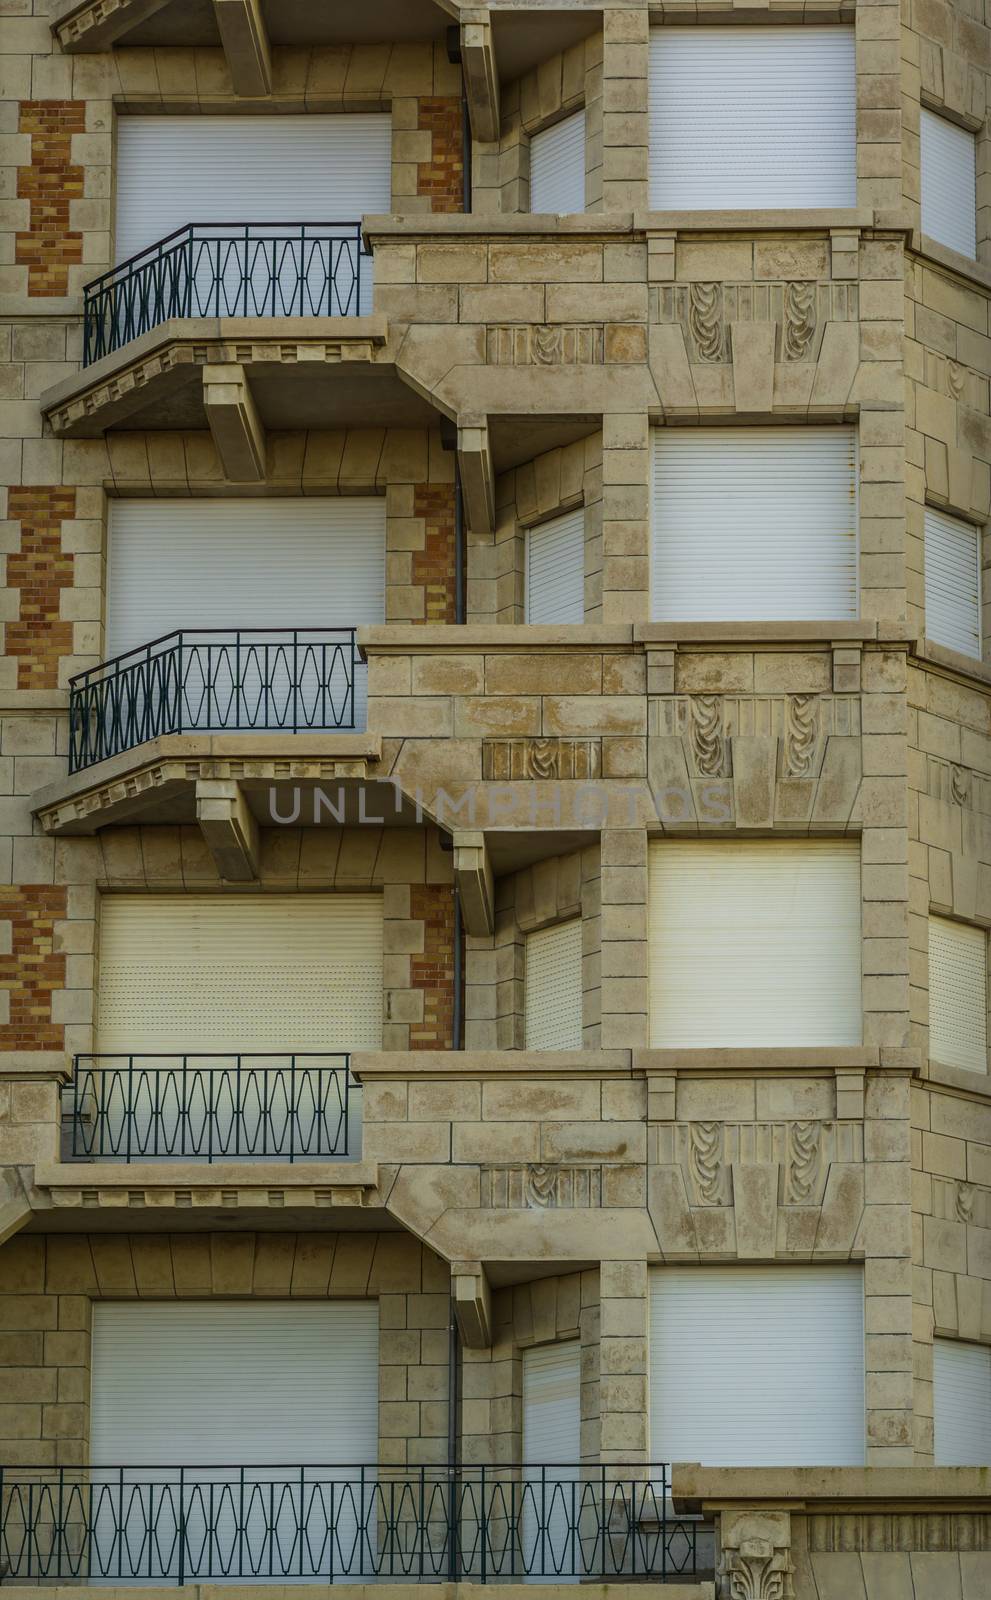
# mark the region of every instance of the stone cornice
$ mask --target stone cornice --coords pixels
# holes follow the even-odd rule
[[[370,246],[391,240],[430,241],[447,238],[504,241],[542,239],[577,242],[634,234],[645,238],[655,234],[698,234],[811,233],[822,237],[837,229],[849,233],[873,228],[876,214],[868,208],[827,210],[632,211],[587,213],[567,217],[549,214],[397,214],[366,215],[362,220],[363,234]]]
[[[905,1506],[945,1511],[956,1505],[974,1504],[986,1511],[991,1484],[991,1475],[987,1467],[749,1468],[745,1469],[704,1467],[696,1463],[675,1463],[672,1467],[672,1492],[676,1511],[682,1514],[724,1504],[769,1505],[816,1508],[853,1506],[866,1501],[871,1508]]]

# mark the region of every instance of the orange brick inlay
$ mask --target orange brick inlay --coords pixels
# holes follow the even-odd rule
[[[20,591],[18,620],[6,623],[6,654],[18,660],[18,689],[57,688],[59,659],[73,652],[73,624],[60,620],[60,592],[73,584],[74,557],[62,551],[61,522],[75,517],[76,493],[74,488],[23,486],[10,489],[8,518],[21,524],[20,549],[7,557],[7,588]]]
[[[462,110],[461,101],[456,98],[437,97],[419,99],[418,126],[419,131],[430,131],[432,138],[431,161],[418,163],[417,180],[417,196],[430,198],[432,213],[460,213],[463,209],[464,160]]]
[[[54,923],[66,918],[67,890],[62,886],[36,885],[0,886],[0,922],[11,922],[11,953],[0,955],[0,988],[9,992],[9,1022],[0,1026],[0,1050],[34,1050],[64,1048],[64,1026],[52,1021],[52,992],[65,987],[66,956],[54,952]]]
[[[453,1047],[454,977],[454,912],[452,887],[444,885],[417,885],[411,887],[411,920],[422,920],[424,927],[424,947],[422,955],[411,956],[411,987],[424,993],[424,1022],[410,1025],[410,1050],[447,1050]]]
[[[424,588],[424,623],[455,623],[455,532],[453,484],[419,484],[414,488],[414,516],[425,521],[425,542],[423,550],[413,552],[411,572],[413,584]]]
[[[17,196],[30,202],[30,230],[16,234],[15,263],[28,266],[28,295],[33,297],[62,296],[68,293],[68,267],[82,263],[83,234],[69,229],[70,201],[84,195],[83,167],[71,163],[71,136],[85,131],[85,101],[25,101],[20,103],[19,133],[31,135],[31,165],[18,169]]]

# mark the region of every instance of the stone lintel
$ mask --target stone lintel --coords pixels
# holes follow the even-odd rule
[[[257,97],[270,95],[272,86],[272,63],[270,43],[259,0],[213,0],[214,11],[235,94],[241,97]]]
[[[266,477],[266,434],[252,396],[247,374],[243,364],[204,365],[203,372],[203,398],[208,423],[226,478],[235,483],[260,482]]]
[[[51,28],[64,53],[92,52],[105,50],[163,8],[171,0],[89,0],[81,5],[75,0],[62,0],[52,9]]]
[[[467,525],[475,537],[491,537],[495,527],[495,508],[494,473],[487,420],[471,419],[458,424],[458,455]]]
[[[468,830],[453,833],[455,875],[460,895],[465,928],[471,935],[491,935],[494,931],[494,876],[484,833],[480,830]]]
[[[500,132],[500,97],[498,72],[491,21],[482,13],[477,19],[473,17],[465,20],[461,28],[461,51],[465,88],[473,134],[477,140],[488,143],[498,139]]]
[[[196,811],[202,834],[223,879],[238,882],[250,882],[258,878],[259,840],[259,827],[248,806],[243,789],[237,781],[226,779],[201,778],[196,781]]]
[[[490,1286],[482,1263],[477,1261],[451,1263],[452,1289],[455,1316],[463,1343],[467,1349],[477,1350],[490,1348],[492,1341],[492,1315]]]

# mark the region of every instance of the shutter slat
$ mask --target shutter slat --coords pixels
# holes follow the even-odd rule
[[[650,37],[649,127],[650,207],[662,210],[848,207],[856,206],[856,130],[854,29],[847,27],[702,28],[654,27]]]
[[[380,1047],[382,1025],[383,923],[381,895],[106,895],[101,907],[97,1046],[100,1052],[147,1053],[341,1051]]]
[[[991,1348],[947,1339],[935,1339],[933,1343],[933,1370],[934,1452],[936,1466],[991,1466]]]
[[[655,1048],[859,1045],[862,1037],[860,859],[857,843],[809,840],[690,842],[664,840],[651,843],[649,854],[649,906],[651,1043]]]
[[[863,1466],[865,1449],[863,1280],[860,1270],[844,1266],[788,1267],[666,1267],[651,1269],[650,1386],[651,1459],[656,1462],[691,1460],[714,1466]]]
[[[977,527],[927,506],[924,514],[926,634],[932,641],[977,659],[982,657],[981,583],[980,533]]]
[[[987,1073],[987,933],[982,929],[938,917],[929,917],[929,1056],[941,1064]]]
[[[585,115],[584,108],[534,135],[530,142],[530,213],[574,214],[585,212]]]
[[[579,623],[584,621],[584,554],[585,530],[584,507],[579,507],[528,530],[526,545],[527,554],[526,619],[528,623]]]
[[[525,945],[525,1047],[530,1050],[576,1050],[582,1048],[582,926],[580,917],[528,934]]]
[[[855,429],[846,427],[654,429],[653,450],[651,614],[654,621],[805,620],[856,618],[859,608],[857,503]]]
[[[922,233],[974,260],[977,253],[976,230],[976,138],[974,134],[923,106],[920,112],[921,167],[921,223]]]

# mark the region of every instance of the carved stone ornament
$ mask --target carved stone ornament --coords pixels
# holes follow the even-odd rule
[[[692,749],[697,773],[702,776],[715,777],[723,774],[724,753],[725,745],[723,730],[723,710],[720,697],[716,695],[696,695],[691,698],[691,717],[690,732]]]
[[[788,696],[785,738],[785,770],[789,776],[806,777],[813,775],[819,738],[819,697],[812,694]]]
[[[717,1593],[720,1600],[794,1600],[793,1565],[791,1558],[791,1520],[788,1511],[747,1512],[730,1511],[720,1514],[720,1553],[717,1571]]]

